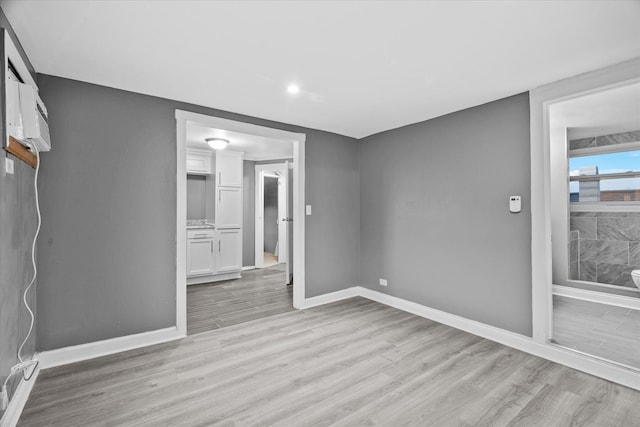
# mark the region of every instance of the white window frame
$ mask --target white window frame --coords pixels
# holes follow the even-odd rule
[[[575,212],[589,212],[598,211],[617,212],[640,211],[640,201],[597,201],[579,202],[571,202],[571,210]],[[624,143],[600,147],[592,147],[569,150],[568,152],[569,158],[582,157],[597,155],[617,153],[640,150],[640,141]],[[636,172],[626,172],[626,176],[622,177],[618,174],[601,174],[597,175],[597,179],[602,180],[620,178],[640,178],[640,171]],[[578,179],[570,179],[570,181],[581,181]],[[588,179],[595,179],[592,176]]]

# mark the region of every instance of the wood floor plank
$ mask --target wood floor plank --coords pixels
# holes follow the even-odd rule
[[[640,370],[640,311],[555,295],[553,299],[553,337],[555,342],[565,347],[613,361]]]
[[[277,314],[293,311],[292,300],[292,286],[285,285],[285,273],[276,266],[269,268],[244,271],[241,279],[187,286],[187,334],[191,335],[242,323]]]
[[[361,298],[355,298],[303,311],[289,311],[186,337],[182,340],[43,371],[37,381],[20,420],[19,426],[212,426],[265,426],[380,425],[481,426],[532,425],[637,426],[640,392],[620,386],[452,328]]]

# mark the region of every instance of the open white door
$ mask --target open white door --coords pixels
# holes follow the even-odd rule
[[[285,255],[286,254],[285,260],[286,264],[286,284],[292,284],[293,268],[293,204],[291,191],[293,187],[292,176],[289,169],[289,163],[287,160],[282,179],[286,190],[282,192],[284,196],[284,205],[286,208],[286,217],[282,218],[282,221],[286,223],[284,240],[282,241],[286,247]]]
[[[288,217],[287,208],[287,201],[288,183],[283,176],[284,168],[278,171],[278,215],[276,219],[278,222],[278,241],[276,255],[279,263],[287,263],[286,253],[287,254],[286,250],[287,246],[286,244],[288,236],[288,222],[282,220],[282,218]]]

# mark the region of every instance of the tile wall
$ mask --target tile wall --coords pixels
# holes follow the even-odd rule
[[[637,131],[620,133],[571,140],[569,143],[569,150],[606,146],[631,142],[640,141],[640,130]]]
[[[634,287],[630,274],[631,270],[640,270],[640,212],[570,212],[570,279],[581,280],[630,287]]]
[[[630,271],[640,269],[640,212],[570,212],[569,265],[569,278],[576,280],[581,280],[630,287],[635,287],[630,275]],[[605,146],[640,141],[640,130],[636,131],[583,138],[569,141],[570,150]]]

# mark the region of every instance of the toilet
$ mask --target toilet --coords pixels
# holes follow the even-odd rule
[[[633,281],[636,286],[636,287],[640,288],[640,270],[634,270],[631,272],[631,276]]]

